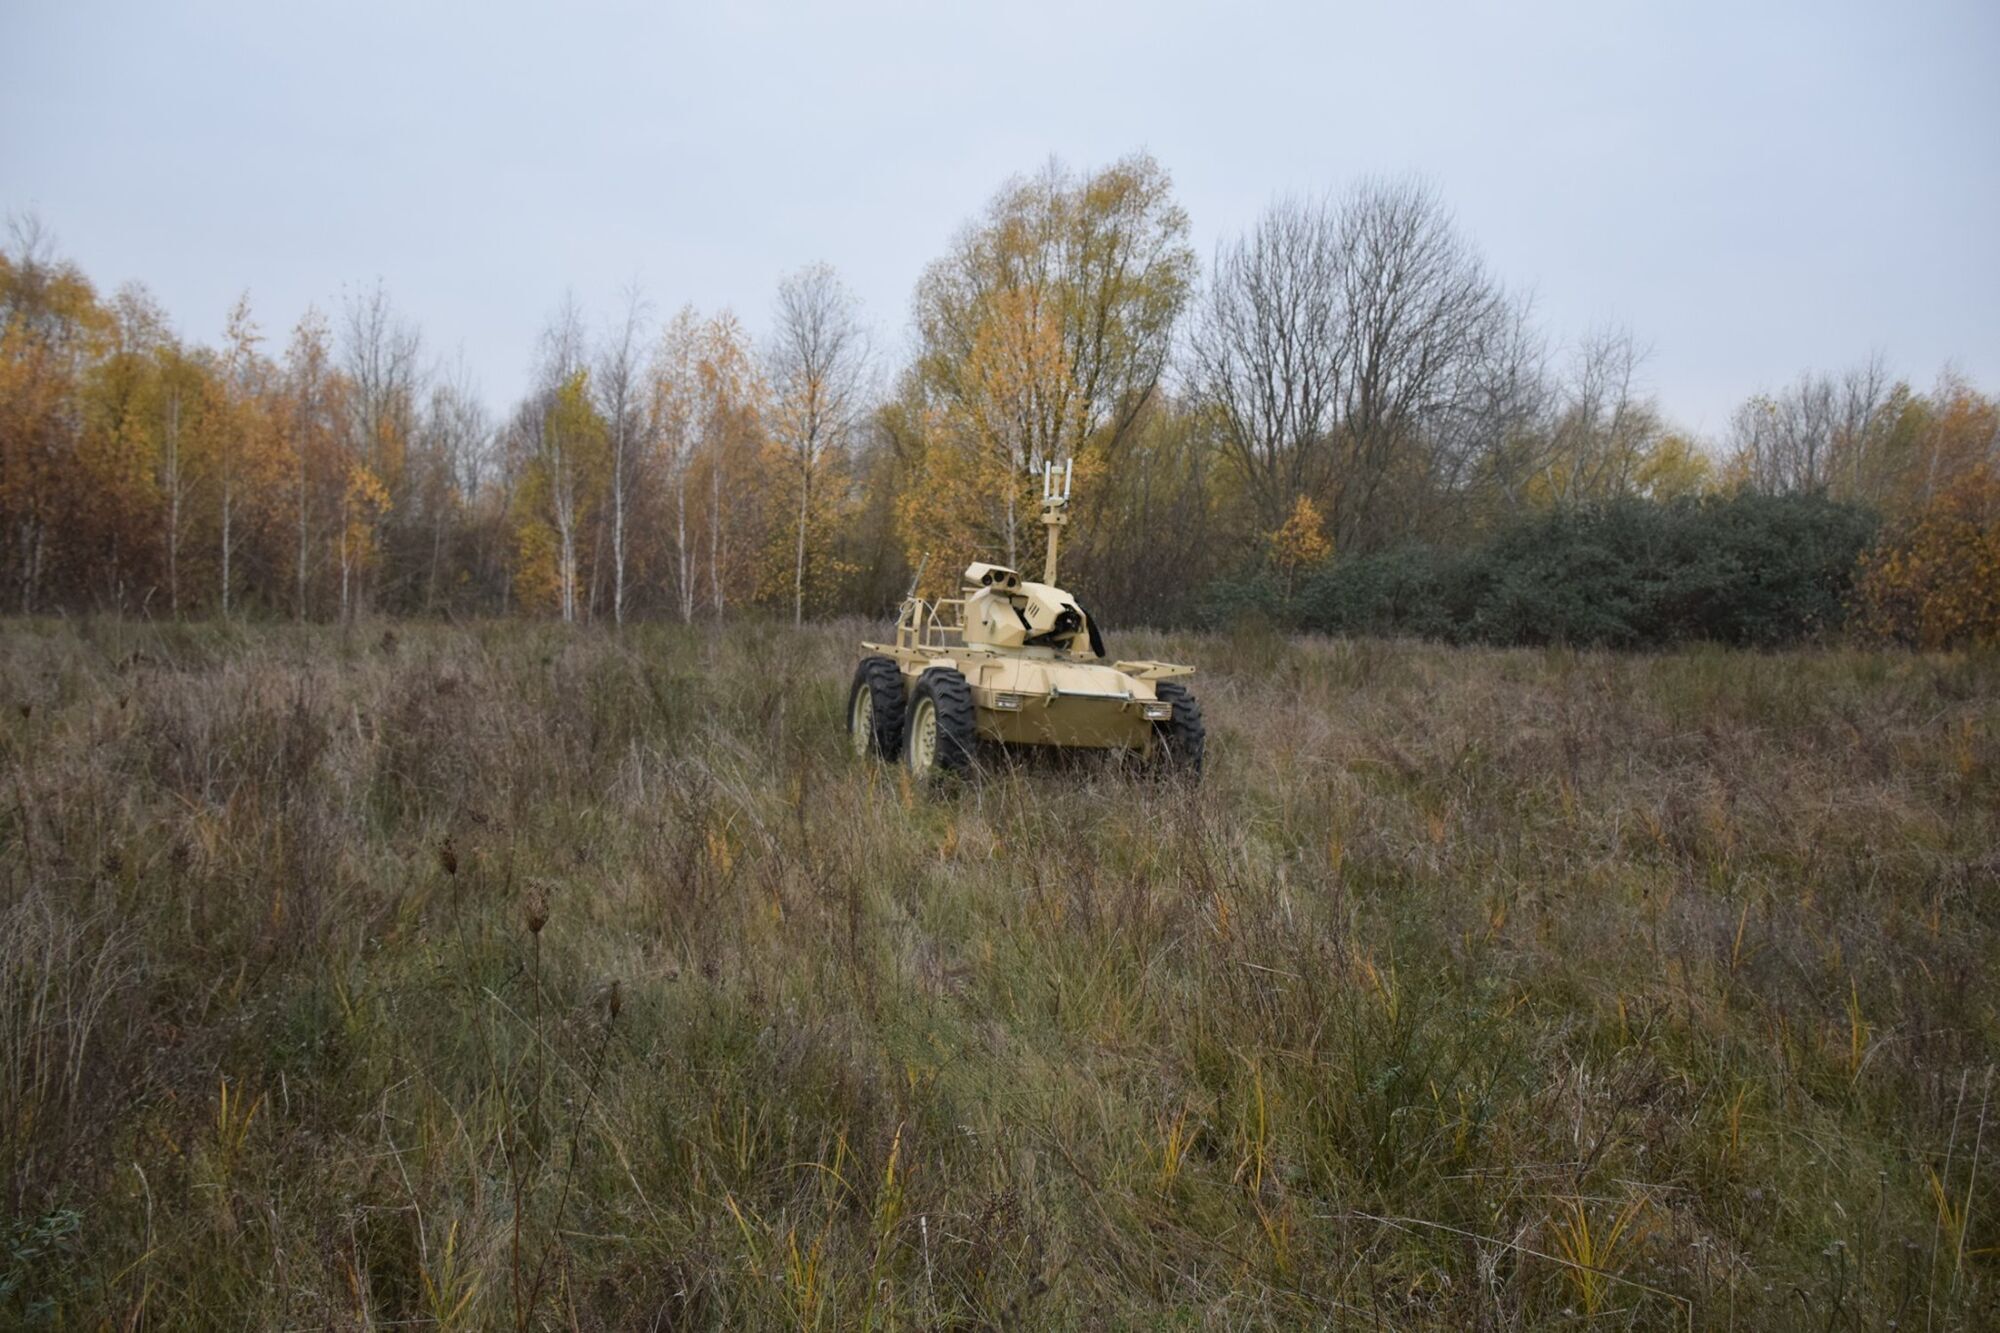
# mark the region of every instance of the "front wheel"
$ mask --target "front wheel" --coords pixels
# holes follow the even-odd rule
[[[881,656],[870,656],[859,663],[851,688],[848,709],[849,745],[858,757],[877,756],[885,759],[894,757],[902,747],[905,716],[905,701],[901,674],[894,660]]]
[[[969,686],[959,671],[939,666],[923,672],[912,695],[904,742],[904,757],[913,777],[925,782],[946,774],[962,774],[970,767],[975,741],[975,720]]]
[[[1171,717],[1154,724],[1154,747],[1163,771],[1198,781],[1202,772],[1205,756],[1205,728],[1199,703],[1185,686],[1170,681],[1158,683],[1155,688],[1156,698],[1172,705]]]

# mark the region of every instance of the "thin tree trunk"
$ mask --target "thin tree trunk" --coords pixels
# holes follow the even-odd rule
[[[230,586],[233,508],[233,488],[229,483],[225,483],[222,500],[221,614],[226,621],[230,614]]]
[[[604,527],[601,523],[594,526],[592,537],[592,568],[591,577],[580,606],[580,619],[586,622],[594,621],[597,605],[597,597],[604,565],[602,558],[602,548],[604,540]]]
[[[569,460],[563,451],[561,436],[552,433],[555,442],[550,449],[550,477],[551,497],[558,534],[558,576],[562,619],[567,625],[575,622],[575,585],[576,581],[574,515],[574,480],[569,467]]]
[[[436,506],[437,517],[434,526],[433,541],[426,599],[426,612],[435,613],[437,597],[437,588],[446,528],[444,507],[442,503]]]
[[[33,590],[38,577],[39,555],[41,544],[40,524],[32,518],[23,518],[19,530],[19,540],[22,565],[20,577],[20,610],[23,615],[31,613],[33,606]]]
[[[38,521],[34,526],[33,554],[28,567],[28,579],[24,610],[31,610],[34,591],[38,585],[46,553],[46,543],[47,523]]]
[[[624,525],[626,500],[625,491],[625,432],[621,407],[621,419],[618,426],[613,481],[613,525],[614,571],[613,603],[614,625],[622,627],[625,593],[626,558]]]
[[[809,468],[802,470],[795,564],[795,626],[802,624],[803,592],[811,474]]]
[[[559,523],[559,576],[563,622],[573,624],[575,620],[576,598],[575,594],[576,572],[574,536],[571,525],[566,521]]]
[[[166,461],[168,475],[169,561],[170,609],[177,619],[179,614],[178,583],[178,556],[180,541],[180,515],[182,492],[178,424],[180,399],[177,391],[170,398],[168,406]]]
[[[430,471],[429,506],[432,531],[432,540],[425,579],[424,611],[428,615],[435,613],[439,580],[447,521],[446,499],[450,484],[435,453],[429,460]],[[451,446],[441,443],[434,446],[435,451],[441,452]]]
[[[678,602],[684,624],[691,623],[693,607],[693,585],[687,537],[685,472],[677,481],[677,531],[676,540],[677,558]]]
[[[351,518],[347,502],[343,499],[341,533],[339,545],[340,575],[340,620],[343,625],[351,622],[351,575],[350,536]]]
[[[298,539],[296,569],[297,592],[294,618],[302,624],[306,617],[308,538],[308,480],[303,438],[301,436],[298,475]]]
[[[719,567],[719,556],[721,521],[721,468],[719,458],[712,467],[712,485],[710,535],[710,578],[713,608],[719,621],[723,610],[723,598]]]

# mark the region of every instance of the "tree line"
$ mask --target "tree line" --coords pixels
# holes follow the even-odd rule
[[[1486,263],[1429,186],[1372,179],[1325,198],[1279,200],[1203,263],[1165,169],[1138,154],[1089,172],[1055,163],[1005,184],[918,280],[906,352],[882,347],[834,269],[814,264],[780,280],[760,338],[731,310],[659,312],[635,290],[605,319],[567,303],[546,321],[531,382],[508,412],[492,414],[462,370],[438,359],[378,285],[278,333],[261,325],[246,296],[212,343],[185,340],[141,285],[102,294],[32,221],[17,223],[0,260],[0,560],[12,609],[339,619],[362,614],[537,614],[574,622],[713,618],[753,608],[792,618],[890,609],[917,571],[936,593],[975,555],[1035,571],[1035,472],[1045,458],[1075,458],[1076,496],[1065,574],[1109,620],[1184,621],[1248,582],[1285,602],[1337,568],[1356,578],[1398,549],[1467,553],[1571,511],[1722,496],[1804,496],[1848,505],[1937,545],[1939,505],[1965,517],[1951,559],[1994,527],[1981,492],[2000,468],[1997,404],[1949,372],[1928,392],[1890,378],[1878,359],[1750,398],[1718,441],[1678,431],[1642,382],[1644,348],[1630,331],[1606,327],[1559,339]],[[1875,553],[1871,577],[1913,579],[1915,565]]]

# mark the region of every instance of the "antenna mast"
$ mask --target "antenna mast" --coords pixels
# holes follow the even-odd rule
[[[1073,458],[1060,463],[1045,458],[1043,472],[1042,523],[1047,527],[1047,548],[1042,581],[1050,585],[1057,584],[1060,534],[1068,520],[1067,509],[1073,476]]]

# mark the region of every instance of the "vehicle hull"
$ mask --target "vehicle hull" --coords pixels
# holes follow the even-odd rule
[[[1005,744],[1150,751],[1156,741],[1156,719],[1146,715],[1161,706],[1154,681],[1192,674],[1192,668],[1154,662],[1093,663],[1048,651],[965,648],[940,653],[891,644],[868,643],[864,648],[895,660],[909,693],[926,670],[941,667],[959,671],[971,688],[978,737]]]

